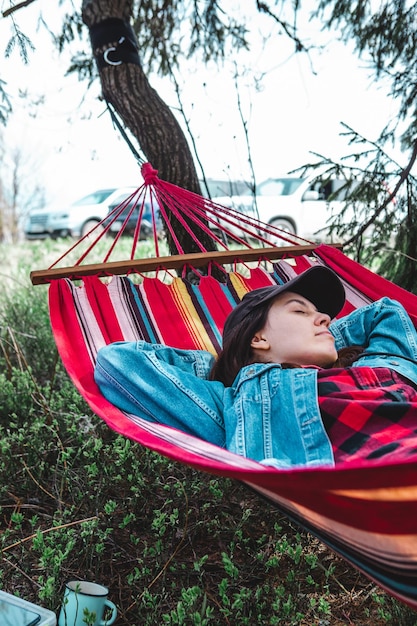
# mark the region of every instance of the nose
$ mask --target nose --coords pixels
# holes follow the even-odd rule
[[[317,312],[315,323],[317,325],[323,325],[327,327],[330,325],[331,319],[329,315],[325,313]]]

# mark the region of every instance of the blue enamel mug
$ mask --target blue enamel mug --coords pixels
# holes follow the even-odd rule
[[[108,594],[109,590],[105,587],[96,583],[85,581],[74,581],[67,582],[58,622],[58,626],[110,626],[116,620],[117,614],[117,609],[113,602],[108,600]]]

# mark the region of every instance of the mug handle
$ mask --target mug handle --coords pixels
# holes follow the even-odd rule
[[[113,624],[116,619],[117,615],[117,609],[114,603],[107,599],[105,601],[105,606],[109,608],[112,612],[112,614],[110,618],[106,620],[104,619],[99,622],[99,626],[111,626],[111,624]]]

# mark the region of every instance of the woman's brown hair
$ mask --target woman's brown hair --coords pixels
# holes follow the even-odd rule
[[[251,342],[256,332],[265,325],[269,310],[272,305],[273,299],[265,305],[256,307],[246,315],[244,319],[231,330],[227,336],[227,340],[224,341],[223,348],[214,364],[210,373],[210,379],[223,382],[225,386],[230,387],[240,370],[245,366],[255,362],[254,353],[251,346]]]

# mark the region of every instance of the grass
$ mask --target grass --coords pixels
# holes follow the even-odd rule
[[[118,625],[277,625],[334,626],[343,625],[378,626],[382,625],[415,626],[417,614],[390,597],[309,534],[293,524],[274,507],[238,483],[199,472],[158,455],[112,432],[88,407],[69,380],[58,357],[49,326],[46,287],[32,287],[29,281],[29,270],[43,267],[59,253],[60,242],[31,243],[0,250],[3,286],[0,298],[0,542],[2,553],[0,568],[0,588],[58,612],[67,579],[88,579],[106,585],[119,610]]]

